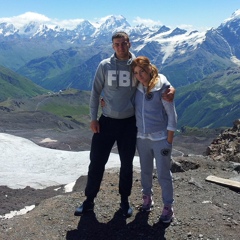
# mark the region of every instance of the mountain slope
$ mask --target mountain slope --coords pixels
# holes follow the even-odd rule
[[[205,127],[216,128],[224,126],[231,126],[234,120],[240,117],[240,68],[235,68],[233,69],[228,69],[227,71],[217,72],[198,82],[187,86],[181,87],[177,89],[176,98],[176,103],[179,121],[178,122],[178,126],[180,127],[184,125],[195,127]]]
[[[166,26],[160,26],[148,27],[143,25],[131,27],[123,16],[109,16],[100,24],[92,24],[87,21],[80,21],[77,26],[70,29],[33,22],[19,28],[7,23],[0,23],[0,63],[10,64],[10,68],[25,76],[44,88],[57,92],[61,90],[72,88],[90,91],[93,79],[97,66],[102,59],[111,55],[113,51],[111,45],[111,36],[113,32],[123,29],[130,34],[132,46],[130,50],[136,55],[145,55],[159,68],[161,73],[165,74],[177,91],[176,98],[176,104],[178,111],[180,127],[184,125],[206,127],[231,126],[233,120],[239,116],[239,83],[237,74],[240,63],[240,29],[240,10],[238,10],[231,17],[220,24],[218,28],[209,30],[205,32],[189,31],[180,28],[172,29]],[[7,95],[2,94],[5,100]]]
[[[29,35],[24,35],[16,31],[11,35],[4,37],[0,34],[0,38],[7,47],[0,46],[0,53],[6,57],[6,53],[15,51],[18,54],[17,46],[23,46],[28,42],[29,53],[41,54],[40,58],[32,58],[27,62],[17,69],[17,72],[29,78],[40,85],[51,90],[55,90],[64,89],[68,86],[80,89],[91,90],[85,82],[91,82],[96,68],[87,69],[83,66],[88,66],[87,61],[97,55],[105,53],[112,54],[111,41],[112,32],[121,29],[125,29],[130,34],[132,45],[131,50],[136,56],[145,55],[166,75],[175,87],[183,86],[200,80],[217,71],[221,71],[230,67],[236,67],[239,63],[239,43],[240,33],[238,25],[240,25],[240,12],[236,11],[232,18],[217,28],[205,32],[189,31],[180,28],[172,29],[163,25],[152,27],[141,26],[131,27],[124,17],[109,16],[101,25],[96,26],[83,22],[77,27],[71,31],[66,29],[45,27],[45,28],[35,25],[37,30]],[[84,83],[77,83],[76,79],[79,79],[79,72],[81,72],[81,81]],[[103,59],[96,58],[97,63],[93,62],[94,67]],[[16,68],[13,62],[12,69]],[[47,48],[49,52],[45,55]],[[75,70],[79,67],[81,70]],[[82,69],[86,70],[85,74]]]
[[[35,84],[30,80],[4,67],[0,66],[0,101],[3,101],[9,98],[14,98],[31,97],[46,93],[49,91]]]
[[[27,77],[37,84],[43,87],[54,91],[58,91],[63,89],[72,88],[83,90],[91,90],[92,82],[96,69],[100,61],[104,58],[108,57],[112,52],[109,46],[104,50],[100,52],[96,52],[96,55],[92,55],[94,51],[88,47],[83,49],[81,48],[70,48],[65,50],[61,49],[48,56],[37,59],[34,59],[24,66],[17,71],[19,73]],[[91,51],[91,56],[89,53]]]

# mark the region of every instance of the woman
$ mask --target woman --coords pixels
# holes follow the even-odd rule
[[[153,193],[152,186],[153,160],[155,157],[158,177],[158,181],[162,190],[162,199],[164,206],[160,219],[163,222],[167,223],[171,222],[174,216],[173,211],[173,187],[172,174],[170,170],[171,166],[171,155],[174,132],[176,130],[177,118],[174,102],[170,102],[163,100],[162,95],[170,85],[167,79],[163,74],[159,74],[155,65],[151,64],[147,57],[140,56],[133,60],[132,65],[133,74],[138,83],[135,99],[135,113],[138,131],[137,136],[137,147],[140,159],[141,173],[141,179],[143,199],[142,210],[146,211],[150,211],[153,206],[153,202],[152,197]]]

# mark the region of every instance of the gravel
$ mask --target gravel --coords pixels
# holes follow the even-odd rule
[[[74,217],[74,210],[85,200],[84,191],[87,176],[79,177],[72,193],[65,193],[62,186],[54,186],[44,189],[38,190],[27,187],[23,189],[11,189],[6,186],[0,186],[0,216],[15,210],[19,210],[26,206],[36,205],[34,209],[23,215],[16,216],[8,219],[0,218],[0,240],[60,240],[65,239],[70,240],[89,239],[105,240],[150,239],[165,239],[182,240],[186,239],[219,240],[239,240],[240,226],[240,199],[239,190],[206,181],[207,176],[212,175],[224,178],[234,178],[239,175],[231,162],[215,161],[204,155],[204,150],[211,141],[211,139],[186,138],[176,137],[174,146],[175,150],[174,160],[179,165],[173,172],[175,200],[174,206],[175,220],[169,224],[163,224],[158,220],[162,210],[161,191],[154,173],[153,178],[153,184],[155,206],[152,212],[146,213],[138,210],[141,203],[141,185],[139,172],[134,171],[133,186],[130,201],[134,211],[133,216],[127,219],[123,217],[119,208],[120,200],[118,192],[119,169],[112,169],[105,172],[100,191],[95,201],[94,212],[90,212],[82,217]],[[83,134],[80,128],[75,131],[66,129],[59,134],[55,130],[43,129],[38,126],[38,130],[33,131],[28,129],[17,131],[12,130],[11,134],[27,138],[40,145],[41,140],[46,138],[58,139],[58,143],[53,145],[44,145],[44,147],[62,149],[66,146],[68,150],[89,150],[90,138],[91,134],[84,130],[86,134]],[[1,128],[2,132],[9,133],[6,128]],[[83,142],[81,136],[85,139]]]

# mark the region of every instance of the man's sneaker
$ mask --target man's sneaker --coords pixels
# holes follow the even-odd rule
[[[81,216],[85,213],[89,211],[93,211],[94,205],[94,203],[89,201],[87,201],[85,200],[81,206],[77,208],[76,209],[74,215],[77,216]]]
[[[133,210],[129,204],[129,202],[121,202],[120,205],[120,207],[122,211],[124,217],[128,217],[127,218],[132,216],[133,212]]]
[[[169,205],[165,205],[163,209],[162,213],[160,217],[160,221],[162,221],[164,223],[169,223],[173,220],[174,216],[173,209],[171,205],[167,206]]]
[[[152,196],[150,195],[143,195],[142,200],[143,198],[143,203],[141,207],[141,210],[144,211],[151,211],[154,203],[152,199]]]

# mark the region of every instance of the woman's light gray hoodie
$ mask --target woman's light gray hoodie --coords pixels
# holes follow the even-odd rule
[[[115,53],[109,58],[101,61],[97,69],[94,80],[90,100],[90,110],[91,120],[97,120],[100,96],[102,95],[104,99],[105,103],[105,107],[102,108],[103,115],[109,117],[117,119],[122,119],[134,116],[135,112],[134,111],[133,100],[136,89],[136,85],[132,78],[132,73],[130,64],[135,57],[131,52],[131,58],[127,60],[120,60],[116,58]]]
[[[169,102],[165,101],[161,98],[163,93],[171,86],[167,79],[163,74],[159,74],[159,80],[155,87],[151,90],[149,94],[146,94],[146,90],[140,82],[138,85],[135,98],[135,112],[137,124],[138,132],[145,134],[150,134],[158,132],[162,132],[161,136],[167,137],[167,130],[175,131],[177,123],[177,116],[174,104],[174,102]]]

